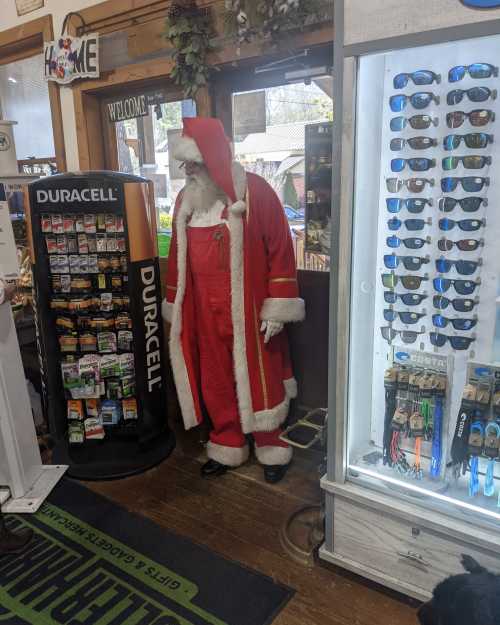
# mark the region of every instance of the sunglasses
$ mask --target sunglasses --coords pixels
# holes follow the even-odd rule
[[[440,314],[434,314],[432,317],[433,325],[439,328],[446,328],[450,323],[455,330],[464,331],[470,330],[477,325],[477,318],[468,319],[464,318],[447,318]]]
[[[405,325],[409,325],[417,323],[426,314],[422,313],[417,313],[408,311],[400,312],[395,311],[392,309],[384,309],[383,314],[386,321],[390,322],[394,322],[398,317]]]
[[[460,251],[468,252],[471,251],[475,251],[480,246],[484,245],[483,239],[478,240],[474,239],[466,239],[455,241],[450,240],[445,238],[443,238],[438,241],[438,249],[441,251],[451,251],[455,245]]]
[[[481,284],[480,279],[476,282],[468,280],[454,279],[442,278],[438,277],[433,279],[433,285],[435,290],[439,293],[447,292],[450,288],[453,285],[456,292],[461,295],[469,295],[473,293],[477,286]]]
[[[436,266],[436,270],[440,273],[448,273],[452,268],[454,266],[457,272],[461,275],[472,275],[478,268],[482,264],[481,260],[477,261],[463,260],[452,260],[441,258],[435,261]]]
[[[439,220],[439,229],[445,231],[449,231],[453,229],[456,225],[463,231],[471,232],[479,230],[486,223],[484,219],[480,220],[474,219],[454,220],[450,218],[443,218]]]
[[[422,157],[418,158],[410,158],[406,159],[402,158],[395,158],[391,160],[391,170],[394,172],[399,172],[404,170],[407,163],[409,168],[413,171],[426,171],[436,166],[436,160]]]
[[[411,178],[404,180],[397,178],[387,178],[386,181],[387,190],[391,193],[396,193],[400,191],[404,185],[409,191],[413,193],[421,193],[425,188],[426,184],[432,187],[436,184],[434,179],[418,178]]]
[[[425,225],[431,225],[431,221],[422,219],[411,219],[401,220],[395,217],[387,221],[387,223],[389,230],[394,231],[398,230],[404,225],[408,231],[419,231],[424,229]]]
[[[393,112],[401,112],[407,105],[409,101],[415,109],[421,109],[426,108],[433,100],[436,104],[440,104],[440,98],[432,93],[430,92],[418,92],[408,96],[409,95],[400,94],[391,96],[389,100],[390,107]]]
[[[465,76],[468,73],[471,78],[478,79],[494,77],[498,76],[498,68],[488,63],[475,63],[468,66],[464,65],[455,66],[448,71],[448,82],[456,82],[462,80]],[[432,84],[430,83],[414,83],[417,84]]]
[[[479,177],[469,176],[467,177],[446,177],[441,179],[441,188],[444,193],[455,191],[455,190],[460,182],[464,191],[469,192],[478,192],[482,190],[484,186],[489,186],[490,180],[488,177]]]
[[[441,212],[452,212],[458,203],[459,207],[465,212],[476,212],[482,204],[487,207],[488,203],[488,199],[475,196],[469,196],[459,199],[448,197],[443,197],[438,200],[438,207]]]
[[[455,111],[447,113],[446,118],[446,123],[449,128],[456,128],[461,126],[468,117],[471,126],[483,126],[490,122],[495,120],[495,114],[493,111],[486,109],[476,109],[469,112],[459,111]]]
[[[468,299],[464,299],[458,298],[450,299],[442,295],[435,295],[433,298],[433,303],[434,307],[441,310],[445,309],[451,304],[455,311],[460,312],[468,312],[472,310],[479,302],[479,300]]]
[[[403,293],[399,294],[393,291],[384,291],[384,301],[389,304],[395,304],[398,298],[407,306],[414,306],[419,305],[422,301],[428,297],[426,294],[408,293]]]
[[[399,213],[403,208],[407,209],[409,213],[416,214],[421,213],[426,205],[432,206],[433,202],[432,199],[415,198],[409,198],[405,199],[399,198],[386,198],[386,204],[388,212],[393,213]]]
[[[391,342],[399,335],[400,335],[402,342],[406,344],[410,344],[415,343],[419,335],[423,334],[423,332],[412,331],[408,330],[396,330],[389,326],[380,327],[383,338],[389,342]]]
[[[452,169],[456,169],[461,162],[466,169],[480,169],[491,164],[492,160],[491,156],[469,155],[464,156],[448,156],[442,159],[442,164],[443,170],[448,171]]]
[[[409,148],[420,150],[426,149],[437,146],[438,143],[437,140],[429,137],[421,136],[406,139],[402,138],[393,138],[390,142],[390,149],[393,151],[399,151],[403,149],[408,144]]]
[[[459,104],[465,95],[467,95],[468,99],[473,102],[482,102],[488,100],[490,97],[493,101],[497,96],[497,91],[489,89],[488,87],[473,87],[468,89],[457,89],[450,91],[447,95],[447,104],[452,105]]]
[[[453,349],[458,350],[464,350],[468,349],[475,338],[464,337],[460,336],[450,336],[435,332],[431,332],[429,336],[431,344],[438,347],[443,347],[448,339]]]
[[[424,280],[428,280],[427,277],[404,275],[406,276],[399,276],[393,273],[385,273],[381,275],[383,286],[387,288],[395,288],[400,280],[405,289],[411,290],[417,290],[421,285]]]
[[[394,132],[403,130],[408,123],[412,129],[417,130],[428,129],[431,125],[431,124],[437,127],[439,122],[438,118],[434,118],[425,114],[420,114],[406,118],[402,116],[395,117],[390,120],[390,129]]]
[[[443,142],[444,150],[449,151],[458,148],[463,140],[466,146],[466,147],[474,149],[482,148],[486,148],[489,143],[493,143],[493,135],[482,132],[475,133],[470,133],[461,135],[459,134],[451,134],[444,137]]]
[[[387,246],[391,248],[398,248],[402,244],[408,249],[418,249],[422,248],[425,243],[430,244],[431,241],[429,237],[427,239],[423,239],[418,237],[413,237],[402,239],[395,235],[387,237],[386,242]]]
[[[425,85],[429,85],[436,81],[438,85],[441,81],[441,76],[429,70],[419,70],[409,73],[398,73],[393,79],[393,85],[395,89],[400,89],[406,87],[410,79],[416,86]]]
[[[419,270],[423,264],[430,263],[429,258],[425,258],[412,256],[402,256],[394,254],[388,254],[384,256],[384,262],[385,266],[389,269],[395,269],[399,266],[400,262],[406,270]]]

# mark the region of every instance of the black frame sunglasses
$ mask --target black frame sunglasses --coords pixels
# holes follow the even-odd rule
[[[441,310],[447,309],[450,304],[456,312],[470,312],[479,302],[478,298],[473,299],[469,298],[448,298],[443,295],[433,295],[433,305],[436,309]]]
[[[417,323],[421,318],[425,317],[425,313],[420,313],[409,311],[396,311],[391,308],[389,309],[384,309],[383,313],[384,319],[390,323],[395,322],[399,316],[400,321],[406,325],[412,325]]]
[[[420,305],[422,301],[429,296],[425,293],[421,294],[408,292],[409,293],[397,293],[394,291],[384,291],[384,301],[389,304],[396,304],[398,297],[404,305],[409,306],[413,306]]]
[[[448,92],[446,99],[448,105],[455,105],[460,103],[463,99],[465,94],[471,102],[483,102],[489,99],[495,100],[497,96],[497,90],[482,86],[476,86],[468,89],[455,89]]]
[[[443,347],[448,340],[451,346],[454,350],[461,351],[469,349],[470,345],[475,341],[475,337],[453,336],[446,335],[436,332],[430,332],[429,336],[431,344],[437,347]]]
[[[484,239],[463,239],[455,241],[444,237],[438,240],[438,249],[444,252],[451,251],[455,245],[460,251],[465,252],[471,252],[477,250],[479,247],[484,245]]]
[[[491,122],[495,121],[495,113],[489,109],[475,109],[469,112],[461,111],[452,111],[446,114],[446,123],[449,128],[460,128],[467,118],[472,127],[481,127]]]
[[[445,196],[438,199],[438,209],[442,212],[448,213],[454,210],[457,203],[464,212],[474,212],[478,211],[482,204],[485,208],[488,204],[488,199],[477,196],[468,196],[460,199],[447,196]]]

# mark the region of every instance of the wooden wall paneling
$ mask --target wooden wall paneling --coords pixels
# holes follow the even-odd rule
[[[214,115],[220,119],[224,127],[227,137],[231,139],[233,138],[233,126],[232,103],[232,91],[231,86],[228,81],[222,81],[217,83],[217,85],[211,85],[210,91],[214,110]]]
[[[2,58],[8,48],[14,48],[24,45],[31,48],[34,41],[43,44],[43,36],[48,28],[52,29],[52,21],[51,16],[46,16],[19,25],[10,29],[4,30],[0,32],[0,58]]]
[[[106,169],[109,169],[113,171],[119,171],[119,163],[116,128],[116,124],[109,121],[107,112],[106,103],[103,99],[100,99],[101,115],[101,120],[104,140],[105,162]]]
[[[127,42],[128,55],[132,58],[136,58],[164,49],[168,50],[172,48],[171,44],[164,38],[164,28],[165,30],[164,20],[156,20],[150,22],[144,23],[128,29]]]
[[[59,173],[65,172],[67,170],[66,159],[66,153],[64,135],[64,131],[62,123],[62,113],[60,95],[60,86],[51,80],[48,84],[48,89],[51,112],[52,125],[57,168]]]
[[[202,87],[197,91],[195,98],[197,114],[199,116],[203,116],[208,117],[213,114],[212,105],[212,101],[208,87]]]
[[[78,140],[79,168],[83,171],[98,169],[105,169],[105,139],[102,128],[100,104],[98,97],[75,89],[74,94],[75,117]]]

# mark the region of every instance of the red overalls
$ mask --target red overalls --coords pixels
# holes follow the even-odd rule
[[[230,240],[229,229],[222,223],[213,227],[187,227],[188,253],[188,260],[193,281],[194,298],[196,303],[196,327],[200,366],[201,386],[202,396],[213,426],[207,451],[209,457],[229,466],[237,466],[247,459],[246,440],[241,428],[235,382],[233,356],[233,329],[231,313]],[[279,447],[288,449],[287,445],[279,439],[280,429],[269,432],[253,432],[258,459],[260,448]],[[259,459],[265,464],[265,456],[262,452]],[[237,449],[246,451],[239,455]]]

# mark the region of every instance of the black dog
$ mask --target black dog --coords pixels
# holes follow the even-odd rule
[[[437,585],[434,590],[432,600],[422,606],[419,610],[418,615],[421,625],[500,625],[500,575],[493,574],[480,565],[470,556],[462,555],[462,564],[467,573],[452,576]]]

